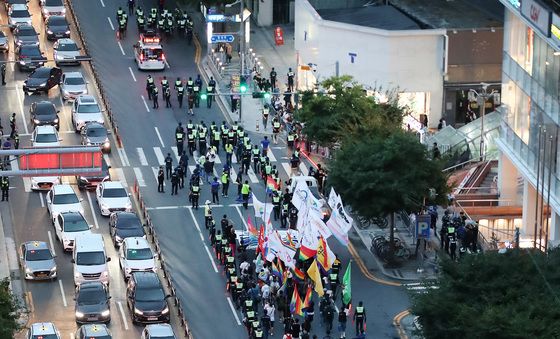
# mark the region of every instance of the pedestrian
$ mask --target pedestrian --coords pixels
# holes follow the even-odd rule
[[[10,126],[11,130],[10,135],[13,135],[16,129],[16,114],[14,111],[10,117]]]
[[[184,174],[183,169],[184,167],[179,164],[180,165],[176,167],[175,171],[177,172],[179,183],[179,188],[182,189],[184,188],[184,182],[185,172]]]
[[[19,149],[20,138],[18,133],[17,130],[16,130],[13,136],[14,142],[14,147],[15,149]]]
[[[176,195],[178,194],[179,176],[177,172],[177,170],[174,170],[171,176],[171,180],[172,188],[171,195]]]
[[[5,78],[6,74],[6,64],[5,62],[1,64],[0,67],[1,74],[2,86],[5,86],[6,84]]]
[[[166,108],[172,108],[172,105],[170,100],[171,98],[171,91],[168,85],[164,90],[164,95],[166,103]]]
[[[441,130],[447,126],[446,121],[444,118],[440,118],[439,122],[437,127],[438,131]]]
[[[435,141],[433,144],[432,153],[432,159],[435,160],[440,158],[441,157],[441,153],[439,149],[438,145]]]
[[[353,318],[355,323],[356,336],[365,333],[366,313],[364,306],[362,301],[361,300],[356,308]]]
[[[335,312],[334,307],[334,301],[330,298],[329,301],[325,309],[325,314],[326,332],[327,336],[331,333],[333,325],[334,315]]]
[[[221,177],[222,191],[222,196],[227,198],[228,196],[228,190],[230,181],[229,174],[228,172],[224,170]]]
[[[349,312],[348,308],[343,305],[342,310],[339,311],[338,318],[338,329],[340,336],[340,338],[346,338],[346,333],[345,335],[348,312]]]
[[[214,177],[213,181],[211,184],[212,202],[215,203],[219,204],[219,197],[218,195],[220,184],[217,177]]]
[[[1,178],[0,183],[0,188],[2,193],[2,197],[1,201],[9,201],[9,180],[7,176],[5,176]]]
[[[248,205],[249,195],[251,191],[251,188],[247,180],[246,179],[242,187],[241,191],[243,202],[243,206],[246,210],[248,209]]]
[[[270,74],[270,82],[271,84],[273,89],[277,88],[276,87],[277,72],[276,72],[274,67],[272,67]]]
[[[159,108],[158,98],[158,94],[159,92],[157,86],[153,85],[155,86],[152,86],[152,93],[153,107],[155,109]]]
[[[149,75],[147,76],[146,85],[146,89],[148,96],[148,100],[152,100],[152,97],[154,85],[154,80],[151,75]]]
[[[195,98],[194,93],[189,93],[188,96],[188,114],[194,116],[194,112],[193,107],[194,109]]]
[[[164,193],[164,184],[165,176],[163,166],[160,166],[159,169],[157,178],[158,182],[158,192]]]
[[[212,76],[211,76],[207,86],[207,108],[211,108],[213,99],[213,95],[215,92],[216,82]]]
[[[288,84],[288,92],[293,92],[294,88],[294,79],[295,75],[291,68],[289,68],[289,70],[287,74]]]
[[[293,339],[298,339],[300,338],[301,326],[297,317],[292,324],[291,328],[291,332]]]
[[[170,153],[167,153],[167,155],[165,159],[164,160],[166,168],[166,174],[167,180],[169,180],[171,175],[172,175],[173,165],[173,160]]]

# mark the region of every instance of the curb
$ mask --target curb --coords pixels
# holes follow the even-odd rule
[[[409,315],[410,315],[410,311],[411,310],[407,309],[397,314],[393,319],[393,326],[395,327],[398,334],[401,339],[408,339],[408,336],[405,330],[402,326],[401,323],[402,319]]]

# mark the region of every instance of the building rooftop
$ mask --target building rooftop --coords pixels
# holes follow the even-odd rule
[[[416,22],[392,6],[368,6],[364,7],[349,8],[337,9],[322,9],[316,10],[323,19],[333,21],[370,27],[388,30],[412,30],[421,28]]]

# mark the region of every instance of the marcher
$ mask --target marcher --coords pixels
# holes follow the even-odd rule
[[[152,94],[153,106],[154,109],[159,108],[158,98],[158,94],[159,92],[157,86],[153,86],[152,90]]]
[[[176,195],[178,194],[179,176],[177,172],[177,170],[174,170],[171,176],[171,180],[172,188],[171,195]]]
[[[222,174],[221,178],[222,190],[222,196],[227,198],[228,196],[228,191],[230,180],[230,179],[229,175],[227,171],[224,171]]]
[[[220,184],[217,177],[214,177],[213,181],[211,184],[211,190],[212,198],[212,202],[215,203],[219,204],[219,195],[218,195]]]
[[[5,86],[6,84],[5,78],[6,76],[6,64],[4,63],[3,62],[0,66],[1,76],[2,86]]]
[[[353,317],[355,322],[356,335],[362,334],[365,333],[366,313],[364,306],[362,301],[361,300],[356,308],[356,309]]]
[[[338,329],[340,336],[341,339],[346,337],[345,330],[346,332],[346,325],[347,321],[348,313],[349,310],[345,307],[343,306],[341,310],[339,311],[338,316]]]
[[[167,155],[165,159],[164,160],[166,168],[166,172],[167,180],[169,180],[173,170],[173,158],[172,158],[170,153],[167,153]]]
[[[157,180],[158,178],[158,192],[164,193],[164,184],[165,176],[163,166],[160,166],[159,168],[158,175]]]
[[[7,176],[5,176],[1,178],[0,183],[0,188],[2,193],[2,197],[1,201],[9,201],[9,180]]]

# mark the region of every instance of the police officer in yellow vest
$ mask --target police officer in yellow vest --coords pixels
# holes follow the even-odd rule
[[[221,176],[222,190],[222,196],[224,197],[228,197],[228,191],[230,180],[229,175],[227,171],[224,171]]]
[[[233,144],[228,142],[226,145],[225,149],[226,153],[226,161],[229,166],[233,165],[232,164],[232,159],[234,148]],[[238,161],[239,163],[239,158]]]
[[[295,133],[292,132],[294,131],[290,131],[287,136],[287,144],[288,148],[292,149],[294,147],[295,137]]]
[[[247,180],[246,179],[242,187],[241,191],[243,202],[243,207],[246,209],[248,209],[248,204],[249,196],[251,192],[251,188]]]
[[[362,302],[361,300],[356,308],[354,315],[354,320],[356,328],[356,336],[362,334],[364,334],[365,330],[366,316],[366,312]]]
[[[187,91],[189,94],[193,92],[194,82],[191,77],[190,76],[187,82]]]
[[[191,184],[191,188],[190,197],[191,195],[192,208],[198,210],[199,206],[200,187],[198,182],[194,182]]]
[[[281,196],[281,192],[277,191],[279,190],[274,190],[273,193],[272,197],[272,201],[274,217],[274,221],[277,221],[279,218],[280,220],[280,214]]]
[[[273,130],[273,140],[274,144],[278,144],[278,136],[280,132],[281,125],[278,117],[274,117],[272,124]]]

